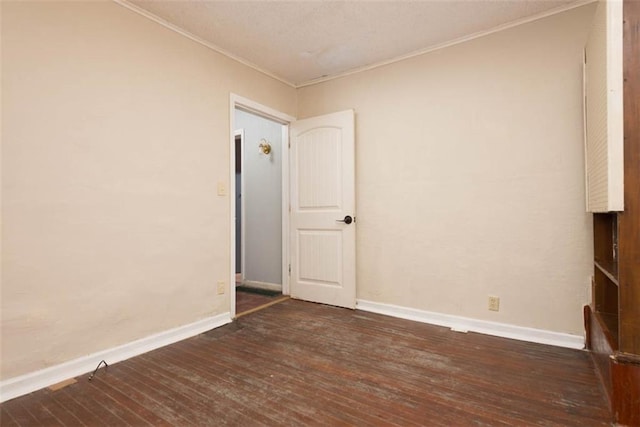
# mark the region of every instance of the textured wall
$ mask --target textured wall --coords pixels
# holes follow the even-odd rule
[[[582,334],[581,305],[586,302],[591,253],[591,221],[584,211],[581,79],[582,50],[593,12],[592,5],[381,68],[296,91],[112,3],[50,3],[2,2],[2,354],[1,379],[27,373],[229,310],[229,295],[215,295],[216,281],[229,279],[229,198],[216,196],[216,182],[229,180],[229,92],[233,92],[292,115],[304,117],[352,108],[356,111],[358,230],[358,297],[363,299],[574,334]],[[501,312],[486,311],[488,294],[501,296]]]
[[[358,223],[357,261],[358,298],[367,300],[468,317],[575,334],[583,334],[581,307],[586,302],[591,270],[591,221],[585,211],[582,103],[582,52],[595,5],[591,5],[370,71],[303,88],[298,93],[298,117],[302,118],[352,108],[356,111],[356,148]],[[500,312],[487,311],[488,294],[501,297]]]
[[[295,90],[227,58],[111,2],[2,2],[2,227],[2,379],[6,379],[118,345],[229,310],[229,295],[216,295],[216,280],[229,280],[229,198],[216,196],[216,183],[221,180],[229,188],[229,93],[233,92],[294,115],[297,101]]]

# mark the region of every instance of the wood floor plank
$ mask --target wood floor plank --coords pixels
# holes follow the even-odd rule
[[[15,427],[20,425],[18,423],[4,407],[0,407],[0,426]]]
[[[259,392],[261,396],[254,398],[253,403],[261,406],[264,411],[281,411],[296,424],[304,423],[306,425],[319,423],[318,417],[322,417],[334,425],[344,423],[352,425],[353,421],[345,411],[339,411],[335,414],[326,413],[326,405],[315,405],[325,397],[313,396],[313,405],[304,400],[307,396],[296,393],[294,397],[289,400],[286,396],[290,395],[280,387],[274,386],[276,380],[273,374],[269,374],[268,366],[263,366],[260,372],[251,377],[251,371],[247,369],[239,369],[235,366],[226,364],[221,356],[222,349],[215,354],[216,361],[212,362],[230,378],[235,387],[243,387],[243,393]],[[199,353],[192,348],[189,352],[197,358]],[[283,376],[282,372],[277,372],[277,377]],[[238,376],[233,372],[241,372]],[[308,384],[300,384],[304,387]],[[305,418],[300,419],[301,415]]]
[[[272,302],[282,297],[282,294],[272,295],[265,295],[261,294],[242,291],[236,290],[236,315],[239,316],[244,314],[261,306]]]
[[[349,310],[292,300],[288,300],[242,317],[232,324],[110,366],[89,383],[84,375],[76,383],[54,392],[44,390],[0,404],[0,413],[8,425],[171,425],[332,426],[351,425],[400,426],[505,425],[587,426],[610,425],[611,415],[595,374],[593,363],[587,352],[511,340],[471,333],[456,333],[445,328],[354,310]]]
[[[120,406],[125,407],[131,412],[150,425],[157,426],[169,426],[172,424],[161,417],[157,415],[158,409],[156,406],[148,408],[146,407],[139,402],[117,388],[104,376],[96,376],[93,380],[93,384],[95,387],[99,387],[107,394]]]
[[[111,371],[109,375],[116,375],[123,381],[129,382],[132,386],[150,396],[153,396],[174,411],[178,412],[183,416],[188,419],[188,423],[194,425],[208,425],[212,417],[207,415],[210,411],[193,401],[187,396],[183,395],[179,391],[166,386],[158,382],[146,372],[143,374],[132,368],[127,364],[122,363],[116,366],[120,369]]]
[[[189,419],[184,417],[181,413],[183,409],[175,410],[155,393],[147,394],[132,381],[124,381],[112,374],[114,369],[118,368],[117,364],[102,380],[137,402],[148,408],[152,408],[155,413],[170,425],[185,425],[189,423]]]
[[[138,414],[136,410],[128,405],[123,404],[114,397],[110,392],[110,390],[104,390],[99,387],[97,377],[94,377],[93,381],[88,383],[90,386],[91,391],[96,393],[96,397],[99,397],[103,405],[118,417],[123,420],[126,425],[136,426],[153,425],[153,424],[149,422],[142,416]]]
[[[345,398],[347,402],[336,405],[336,409],[341,409],[347,413],[354,407],[367,401],[367,396],[360,394],[356,400],[341,396],[350,393],[345,384],[329,384],[337,380],[335,376],[330,382],[322,376],[310,375],[306,370],[296,366],[287,365],[285,370],[272,368],[280,363],[279,359],[288,356],[284,352],[273,358],[266,357],[258,351],[252,353],[251,346],[246,343],[241,354],[226,354],[224,348],[217,352],[217,357],[229,363],[230,368],[244,372],[249,372],[253,369],[252,362],[259,366],[259,372],[270,375],[286,385],[296,385],[296,387],[304,388],[306,384],[313,383],[320,393],[310,397],[314,402],[324,398],[323,392],[328,394],[330,401],[335,402]],[[382,416],[370,419],[369,422],[382,422],[389,414],[382,414]],[[404,419],[401,425],[411,425],[415,423],[409,419]],[[346,405],[343,409],[340,405]],[[397,412],[394,417],[398,416]]]
[[[203,365],[201,361],[194,358],[187,352],[183,350],[175,356],[164,353],[157,356],[174,372],[186,372],[179,366],[185,362],[190,364],[189,372],[197,375],[202,390],[206,394],[207,390],[215,395],[222,394],[225,399],[230,399],[237,405],[243,406],[248,413],[257,421],[268,425],[275,423],[282,425],[298,425],[310,422],[312,419],[302,417],[296,412],[290,412],[291,408],[281,409],[281,405],[265,405],[265,400],[269,399],[270,395],[266,395],[258,383],[247,381],[243,378],[239,378],[231,372],[221,367],[216,363],[207,362]],[[218,358],[219,353],[217,351],[213,357]]]
[[[186,384],[160,367],[142,363],[142,360],[136,360],[137,364],[132,364],[128,368],[138,371],[144,371],[146,378],[152,378],[153,382],[166,390],[170,390],[180,402],[189,401],[189,411],[197,414],[200,419],[198,423],[201,425],[230,425],[247,424],[260,425],[262,424],[253,420],[243,411],[239,410],[231,403],[220,398],[216,399],[201,393],[194,389],[191,384]]]
[[[359,371],[357,366],[349,365],[349,358],[341,362],[348,365],[342,372],[337,372],[331,373],[327,376],[330,378],[334,375],[338,377],[343,377],[351,372]],[[323,359],[319,359],[317,364],[301,368],[302,371],[308,370],[314,372],[319,369],[322,369],[322,366],[331,366]],[[350,395],[361,396],[367,391],[362,388],[357,389],[349,390]],[[307,359],[307,363],[315,356],[316,357],[322,352],[322,348],[313,348],[310,353],[315,355]],[[388,361],[386,365],[386,369],[387,371],[392,364],[403,366],[403,364],[398,363],[395,361]],[[301,338],[288,335],[288,339],[295,343]],[[383,392],[382,398],[387,402],[389,402],[390,395]],[[407,372],[391,372],[391,377],[399,376]],[[408,400],[407,396],[399,396],[398,401],[406,401]],[[328,360],[335,357],[335,354],[331,353],[325,358]],[[294,353],[292,359],[295,360],[299,359]],[[349,387],[349,383],[341,385],[344,387]],[[386,379],[382,377],[377,380],[379,381]],[[392,392],[395,392],[394,388],[392,387]],[[399,408],[394,407],[394,411]],[[432,398],[431,403],[435,402]],[[496,423],[497,419],[492,421]],[[429,385],[433,388],[433,384]],[[365,365],[365,372],[367,367]],[[445,372],[447,375],[449,372]],[[424,420],[420,420],[421,423]],[[357,384],[357,382],[352,384]]]
[[[42,393],[32,393],[31,397],[31,401],[27,408],[30,413],[37,421],[37,425],[56,427],[64,425],[61,420],[55,417],[47,407],[43,403],[45,400],[45,396],[46,390],[43,390]]]
[[[101,393],[97,393],[89,386],[86,376],[79,381],[78,387],[75,386],[63,389],[58,392],[67,394],[77,403],[93,414],[92,418],[97,417],[103,425],[129,425],[126,421],[109,408],[109,404],[102,397]]]
[[[139,358],[137,367],[155,371],[165,384],[174,383],[173,387],[181,389],[183,393],[187,393],[190,398],[202,401],[205,406],[211,406],[208,402],[215,402],[215,415],[221,423],[232,425],[239,423],[250,423],[254,425],[268,425],[273,424],[274,420],[250,407],[245,408],[241,412],[238,408],[245,402],[237,400],[237,396],[230,395],[233,390],[221,390],[217,387],[213,386],[200,375],[196,375],[193,367],[187,370],[171,364],[167,358],[163,358],[161,362],[155,363],[153,358],[148,356]],[[189,359],[183,359],[183,363]]]
[[[323,332],[319,331],[308,331],[306,332],[313,336],[317,336]],[[330,342],[330,338],[326,336],[322,336],[320,340],[325,346],[328,339]],[[599,412],[601,416],[607,412],[602,410],[602,405],[595,405],[600,408]],[[303,321],[303,319],[287,319],[290,321]],[[470,360],[477,359],[478,355],[473,356],[468,358]],[[485,340],[490,339],[495,339],[495,337],[481,337]],[[456,346],[450,350],[453,354],[456,350]],[[314,313],[310,313],[310,318],[315,318]],[[285,307],[280,307],[279,310],[285,310]],[[401,344],[398,348],[405,348]],[[545,346],[539,346],[534,344],[534,346],[541,347],[547,347]],[[267,326],[264,330],[268,330],[270,328]],[[445,377],[447,376],[440,375],[440,377]],[[596,385],[595,381],[591,384]],[[504,408],[499,408],[503,411],[504,411]],[[600,400],[600,396],[598,396],[598,400]],[[539,413],[535,415],[539,417]],[[490,393],[489,396],[490,396],[494,393]],[[560,420],[561,424],[564,421]],[[341,323],[344,325],[346,322]],[[334,316],[333,319],[337,319]],[[564,348],[559,350],[565,350]],[[484,401],[482,405],[484,407]],[[328,329],[331,330],[330,326]],[[546,385],[544,388],[547,389]],[[450,331],[447,332],[451,334]],[[595,388],[597,391],[597,386]],[[398,320],[400,319],[395,319]],[[362,352],[365,353],[367,352]],[[574,419],[576,418],[571,418]]]
[[[85,426],[86,424],[71,411],[69,410],[52,396],[52,393],[47,389],[45,395],[40,403],[52,414],[53,414],[56,419],[59,420],[62,425],[69,426]]]
[[[33,416],[24,404],[26,400],[30,397],[30,394],[19,399],[15,399],[1,404],[0,406],[2,410],[8,412],[18,425],[29,425],[33,424],[37,422],[37,418]]]
[[[379,422],[383,419],[403,425],[410,423],[422,425],[425,418],[437,419],[442,414],[442,410],[455,411],[460,409],[448,406],[435,409],[434,398],[429,401],[430,405],[412,413],[408,418],[403,418],[403,406],[390,406],[391,401],[395,399],[399,403],[407,403],[393,396],[398,390],[393,390],[389,393],[383,393],[379,396],[373,396],[370,392],[375,391],[344,380],[349,371],[347,370],[322,375],[322,366],[331,366],[327,360],[321,360],[317,363],[309,362],[314,356],[309,354],[303,366],[298,363],[302,358],[297,357],[294,350],[289,349],[280,351],[272,358],[261,363],[262,366],[279,363],[285,364],[290,372],[295,372],[301,377],[314,384],[321,391],[327,392],[338,398],[343,394],[348,395],[349,403],[352,407],[359,408],[360,412],[376,414],[378,418],[370,422]],[[251,356],[260,357],[261,347],[257,347]],[[361,407],[367,405],[371,402],[376,402],[376,397],[379,404],[369,407]],[[250,346],[246,339],[244,343],[245,350],[249,351]],[[378,383],[373,386],[378,388]]]
[[[99,418],[93,411],[88,409],[77,401],[73,396],[74,392],[70,393],[69,390],[60,389],[51,394],[51,398],[53,399],[79,418],[82,422],[82,424],[89,426],[100,426],[105,425],[104,421]]]

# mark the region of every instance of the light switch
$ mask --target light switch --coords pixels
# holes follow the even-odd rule
[[[220,196],[226,196],[227,192],[226,187],[224,182],[218,182],[217,187],[217,194]]]

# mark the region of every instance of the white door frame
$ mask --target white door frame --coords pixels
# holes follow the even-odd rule
[[[230,211],[229,224],[230,233],[229,248],[230,260],[229,276],[230,316],[234,319],[236,315],[235,268],[235,223],[236,217],[235,202],[235,109],[237,108],[274,121],[283,125],[282,145],[280,149],[282,153],[282,275],[282,293],[287,296],[290,292],[289,285],[289,156],[289,124],[297,119],[294,117],[244,97],[231,93],[229,115],[230,120],[229,145],[230,149],[229,162],[230,171],[229,178],[229,207]]]
[[[241,175],[241,190],[240,188],[241,198],[240,202],[241,206],[241,222],[240,226],[241,234],[241,278],[244,283],[245,277],[245,260],[246,236],[244,232],[246,229],[246,218],[244,198],[245,190],[245,181],[242,176],[243,175],[244,159],[245,154],[244,151],[244,129],[237,129],[233,131],[234,143],[234,149],[233,153],[234,167],[235,169],[235,138],[240,137]],[[235,175],[232,188],[234,197],[235,197]],[[235,244],[237,240],[235,235],[233,242],[234,244],[233,250],[235,256]],[[235,219],[238,213],[234,210],[232,217]],[[234,287],[230,285],[230,290],[234,290]],[[237,261],[234,256],[234,264]],[[233,284],[235,285],[235,274]]]

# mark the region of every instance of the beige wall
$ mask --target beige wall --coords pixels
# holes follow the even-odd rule
[[[2,380],[228,311],[228,295],[216,296],[216,281],[229,278],[229,199],[216,196],[216,182],[229,180],[229,91],[291,114],[306,117],[354,107],[357,115],[358,297],[362,299],[561,332],[582,334],[581,307],[586,300],[591,254],[590,217],[584,213],[580,56],[593,5],[378,69],[296,91],[112,3],[2,3]],[[486,311],[488,294],[501,296],[501,312]]]
[[[230,265],[229,236],[229,199],[215,195],[217,181],[229,182],[229,95],[231,91],[293,115],[296,107],[295,90],[227,58],[111,2],[92,3],[68,2],[26,3],[2,2],[2,246],[2,379],[30,372],[230,310],[228,295],[216,295],[216,280],[228,280]]]
[[[352,108],[356,110],[358,235],[357,250],[358,298],[367,300],[566,333],[582,334],[581,306],[586,303],[591,267],[591,222],[585,211],[581,85],[581,55],[594,7],[588,6],[367,72],[304,88],[298,91],[298,118]],[[501,297],[500,313],[487,311],[488,294]]]

